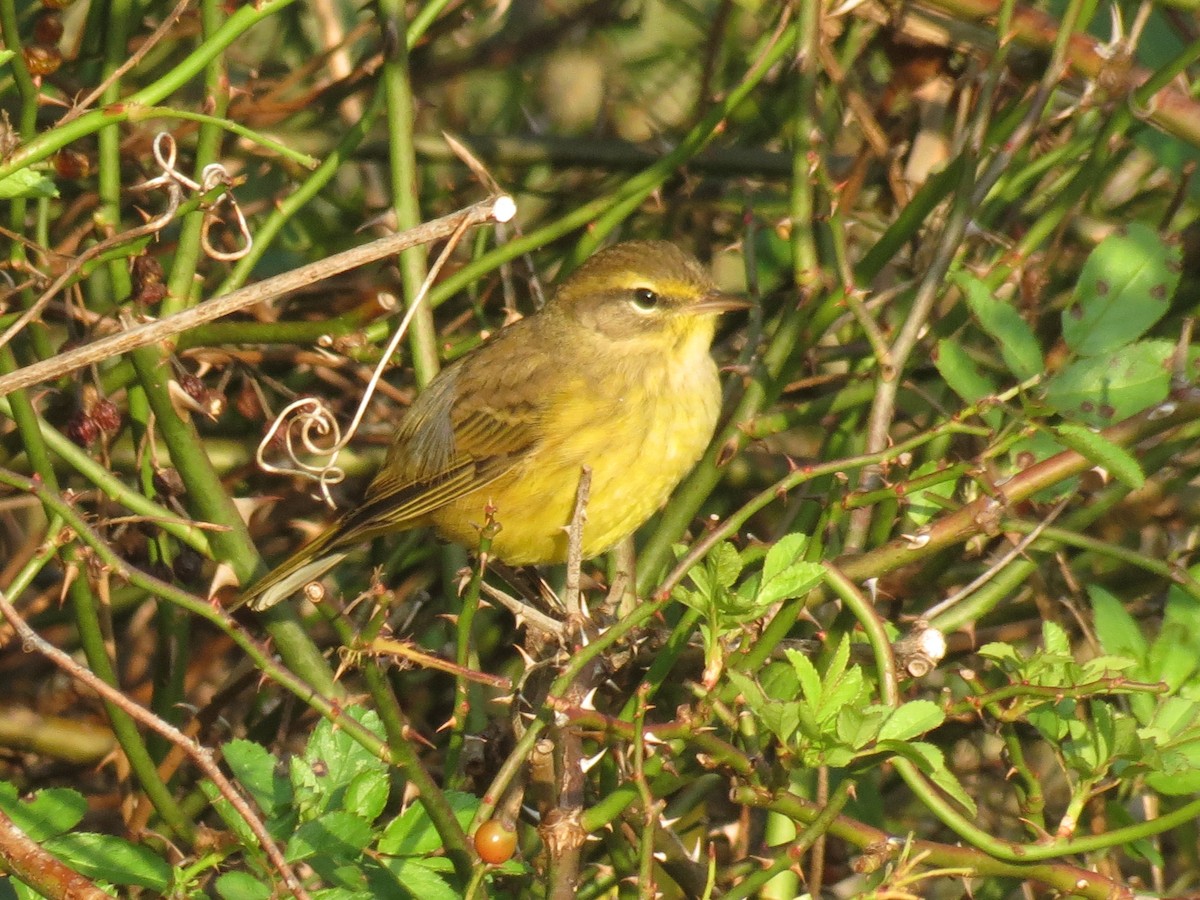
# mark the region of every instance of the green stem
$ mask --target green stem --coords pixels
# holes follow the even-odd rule
[[[391,179],[391,194],[399,231],[407,230],[421,224],[417,170],[412,128],[416,117],[409,71],[407,41],[400,38],[407,33],[404,0],[378,0],[377,9],[384,35],[385,56],[382,79],[386,100],[386,116],[390,140],[389,167]],[[410,322],[408,337],[416,382],[421,387],[427,385],[437,373],[439,366],[436,332],[431,305],[423,302]],[[426,276],[424,248],[415,247],[401,252],[399,262],[406,302],[411,310]]]

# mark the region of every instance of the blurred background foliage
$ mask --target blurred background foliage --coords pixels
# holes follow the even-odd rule
[[[1191,896],[1200,886],[1200,588],[1193,569],[1200,505],[1194,313],[1199,297],[1200,28],[1194,2],[608,0],[416,3],[0,0],[0,482],[0,588],[19,616],[72,660],[220,757],[234,788],[222,788],[181,736],[149,725],[0,629],[0,864],[2,896],[91,896],[96,884],[139,896],[916,896]],[[344,428],[399,318],[447,238],[78,368],[66,352],[465,207],[500,191],[516,198],[516,220],[470,230],[450,253],[347,451],[332,499],[349,506],[379,462],[398,415],[435,371],[544,298],[556,278],[617,238],[669,238],[711,263],[721,286],[753,298],[755,309],[724,324],[716,350],[727,380],[725,420],[708,455],[626,553],[584,565],[593,622],[555,630],[490,604],[466,551],[411,532],[365,546],[326,579],[324,593],[263,616],[223,613],[250,579],[332,516],[312,480],[262,469],[255,455],[277,412],[297,398],[318,397]],[[270,855],[229,802],[240,793],[284,855]],[[18,389],[9,377],[40,361],[50,368]],[[636,558],[636,587],[605,594]],[[548,570],[546,593],[564,591],[565,573]],[[485,580],[518,593],[527,577]],[[288,454],[276,439],[263,450],[278,465]]]

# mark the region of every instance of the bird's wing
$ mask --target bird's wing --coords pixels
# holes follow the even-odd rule
[[[336,563],[348,548],[373,536],[421,525],[428,514],[473,492],[481,490],[513,471],[542,440],[544,409],[552,400],[545,385],[558,383],[555,360],[539,349],[513,355],[514,344],[520,348],[521,322],[502,331],[479,350],[491,362],[467,370],[460,363],[448,368],[419,396],[400,423],[382,467],[366,491],[365,499],[245,592],[252,608],[265,608]]]
[[[382,468],[366,491],[366,501],[341,518],[333,547],[347,546],[373,536],[417,524],[430,513],[462,497],[482,489],[511,472],[543,439],[543,410],[550,398],[538,373],[548,357],[541,353],[522,353],[520,362],[511,362],[508,328],[477,352],[492,358],[496,365],[474,366],[469,370],[457,365],[446,370],[416,401],[400,425]]]

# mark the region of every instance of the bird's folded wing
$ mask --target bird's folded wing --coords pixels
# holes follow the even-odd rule
[[[382,471],[369,488],[367,501],[346,514],[335,527],[339,533],[330,546],[341,547],[352,545],[377,535],[419,525],[428,514],[494,482],[512,469],[518,458],[505,456],[480,459],[460,456],[448,469],[423,478],[402,482],[389,477]]]

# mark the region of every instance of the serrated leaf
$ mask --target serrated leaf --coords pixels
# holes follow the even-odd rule
[[[285,856],[288,862],[297,862],[318,855],[345,860],[352,860],[357,858],[373,837],[373,831],[369,822],[350,812],[335,810],[302,824],[288,841]]]
[[[795,672],[792,667],[783,662],[777,660],[769,664],[758,676],[758,682],[767,697],[778,700],[795,698],[799,693],[799,683]],[[728,673],[731,677],[740,674],[732,671]]]
[[[436,872],[418,860],[408,859],[386,860],[385,865],[396,880],[410,896],[428,900],[461,900],[462,893],[454,889]]]
[[[1065,655],[1070,654],[1070,645],[1068,637],[1064,629],[1055,622],[1047,620],[1042,623],[1042,634],[1043,646],[1046,653]]]
[[[251,795],[260,808],[272,817],[291,803],[292,793],[290,781],[278,770],[279,762],[267,749],[256,743],[242,739],[235,739],[222,746],[223,757],[236,779]]]
[[[823,677],[823,681],[827,684],[831,684],[841,677],[846,670],[850,659],[850,644],[849,637],[843,634],[826,665]]]
[[[390,780],[386,772],[373,770],[360,773],[351,780],[346,793],[345,809],[369,821],[374,821],[382,812],[388,800],[390,789]]]
[[[45,849],[88,877],[120,885],[135,885],[148,888],[163,894],[171,884],[172,868],[167,862],[146,848],[109,835],[78,832],[58,836],[45,842]]]
[[[1003,661],[1020,662],[1020,658],[1015,649],[1011,644],[1000,642],[990,642],[979,648],[978,654],[983,657],[993,659],[997,661]]]
[[[33,199],[49,199],[59,196],[55,183],[41,173],[29,168],[25,168],[17,171],[5,178],[0,180],[0,200],[10,200],[18,198]]]
[[[1156,710],[1150,727],[1157,729],[1160,734],[1159,740],[1172,741],[1200,724],[1200,708],[1195,701],[1182,697],[1174,696],[1166,698]]]
[[[886,708],[878,705],[871,705],[864,707],[843,707],[838,713],[836,732],[838,739],[847,746],[857,751],[876,741],[887,712]]]
[[[1125,449],[1110,441],[1101,434],[1082,426],[1065,423],[1052,428],[1054,435],[1063,445],[1073,450],[1103,469],[1120,481],[1133,489],[1139,489],[1145,484],[1145,476],[1135,458]]]
[[[869,696],[865,680],[861,668],[854,667],[838,678],[831,680],[827,679],[823,689],[823,696],[819,712],[822,719],[827,720],[841,709],[850,706],[861,706],[867,701]]]
[[[765,703],[754,710],[756,714],[781,743],[788,745],[795,739],[803,718],[801,704],[797,701],[790,702],[774,701]]]
[[[1200,602],[1174,584],[1169,590],[1161,627],[1148,652],[1147,680],[1162,680],[1175,693],[1191,680],[1192,675],[1200,666]]]
[[[1055,411],[1088,424],[1101,427],[1129,417],[1163,402],[1169,393],[1171,375],[1169,363],[1175,346],[1169,341],[1140,341],[1110,353],[1076,360],[1066,366],[1045,382],[1045,401]]]
[[[808,544],[808,537],[803,534],[788,534],[778,540],[768,551],[763,563],[762,576],[755,598],[757,605],[766,606],[781,600],[801,596],[820,583],[823,576],[823,569],[819,564],[805,561],[801,558]]]
[[[1180,279],[1181,253],[1178,244],[1169,244],[1148,226],[1136,222],[1104,239],[1089,255],[1079,276],[1071,301],[1062,314],[1063,339],[1073,351],[1083,356],[1106,354],[1128,345],[1139,338],[1165,314]]]
[[[1140,625],[1126,610],[1123,605],[1113,594],[1096,584],[1091,584],[1086,588],[1092,606],[1094,626],[1097,638],[1101,647],[1106,654],[1131,658],[1140,666],[1144,666],[1148,658],[1149,647]]]
[[[810,705],[819,706],[823,696],[822,683],[821,677],[807,656],[793,649],[787,649],[785,654],[797,676],[803,697]]]
[[[1044,363],[1038,342],[1032,329],[1011,304],[996,298],[988,287],[980,279],[961,271],[955,274],[955,280],[963,290],[968,306],[983,328],[996,342],[1006,365],[1019,382],[1043,373]]]
[[[939,705],[927,700],[913,700],[895,708],[881,726],[878,740],[907,741],[926,733],[942,724],[944,720],[944,713]]]
[[[960,804],[971,815],[977,815],[976,804],[963,785],[947,767],[941,750],[934,745],[926,742],[916,741],[912,742],[890,742],[888,746],[913,762],[945,793]]]
[[[769,580],[785,570],[802,558],[809,540],[807,535],[800,533],[790,533],[783,536],[769,547],[763,562],[763,573],[764,581]]]
[[[706,562],[715,577],[716,585],[722,588],[730,588],[740,575],[742,567],[740,556],[736,548],[730,542],[721,542],[709,552]]]
[[[1200,745],[1193,743],[1177,749],[1173,749],[1162,754],[1161,763],[1162,771],[1150,773],[1146,777],[1146,782],[1155,790],[1165,795],[1180,796],[1200,792]]]
[[[395,856],[414,856],[433,852],[442,848],[443,843],[427,813],[419,803],[414,803],[398,817],[389,824],[379,842],[379,852]],[[467,829],[480,800],[471,794],[453,791],[445,791],[444,796],[462,827]]]
[[[311,818],[317,814],[342,808],[350,783],[363,772],[387,773],[386,765],[341,728],[335,728],[329,720],[322,719],[316,726],[302,755],[291,760],[290,775],[298,806],[303,807],[305,817]],[[368,709],[353,707],[344,710],[343,714],[357,721],[378,737],[383,738],[382,726],[377,714]]]

